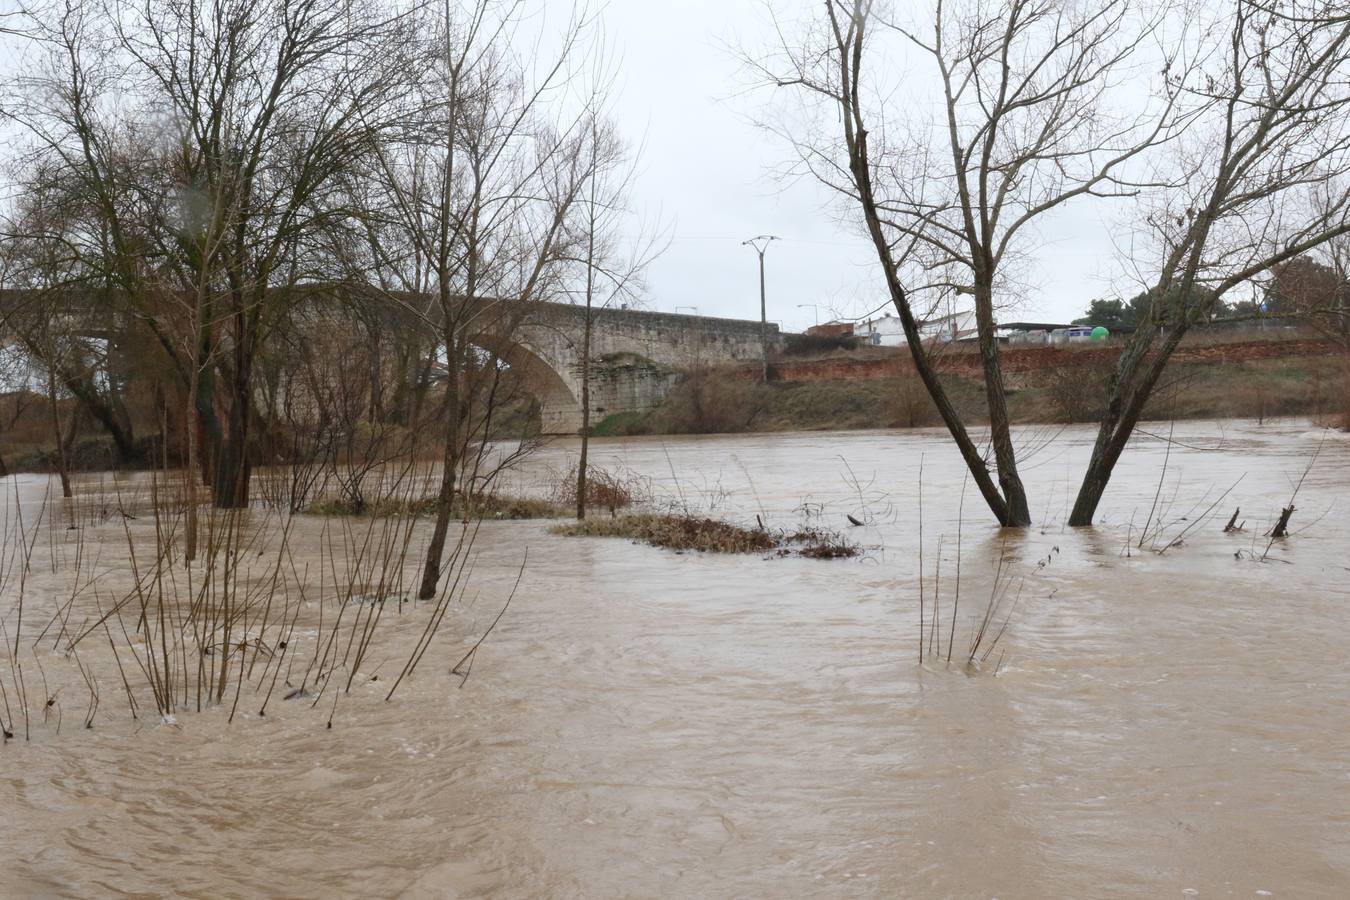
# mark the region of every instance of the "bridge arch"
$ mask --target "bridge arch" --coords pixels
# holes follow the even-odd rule
[[[519,339],[505,340],[488,331],[472,337],[472,343],[492,354],[510,368],[524,390],[539,402],[541,433],[559,435],[579,433],[582,423],[582,414],[580,400],[580,378],[557,360],[551,359],[537,347]]]
[[[593,422],[613,413],[643,412],[657,406],[683,370],[710,365],[759,360],[766,340],[772,348],[781,342],[777,326],[750,321],[599,307],[591,311],[592,328],[590,401]],[[540,401],[542,431],[547,434],[576,434],[581,426],[581,346],[586,314],[584,306],[537,302],[520,317],[498,317],[495,323],[473,338],[473,342],[496,355],[521,376],[522,385]]]

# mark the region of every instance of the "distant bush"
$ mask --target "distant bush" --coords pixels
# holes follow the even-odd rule
[[[1066,424],[1082,423],[1099,421],[1109,400],[1110,382],[1115,360],[1104,359],[1048,370],[1044,375],[1042,387],[1052,409],[1056,422]]]
[[[1295,365],[1286,360],[1268,360],[1212,365],[1188,365],[1169,367],[1155,395],[1145,410],[1145,417],[1153,420],[1200,418],[1251,418],[1261,420],[1271,417],[1302,415],[1316,416],[1326,411],[1339,377],[1330,360],[1323,358]]]
[[[650,433],[685,434],[735,433],[747,430],[759,407],[756,385],[735,372],[700,368],[689,373],[671,389],[660,407],[651,414],[647,423]]]
[[[862,339],[855,335],[832,335],[786,334],[784,338],[783,354],[792,356],[825,354],[835,351],[853,351],[863,345]]]
[[[890,380],[827,380],[772,383],[764,389],[763,400],[753,426],[758,430],[822,430],[890,427],[893,413],[890,407],[892,392]]]
[[[892,416],[889,426],[903,428],[931,427],[939,425],[943,422],[937,408],[922,381],[916,373],[910,372],[886,383],[892,387],[890,392],[888,406]]]

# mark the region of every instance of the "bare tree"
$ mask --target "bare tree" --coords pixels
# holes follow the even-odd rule
[[[1272,268],[1265,289],[1265,295],[1271,308],[1281,317],[1292,317],[1334,342],[1343,353],[1350,353],[1350,236],[1342,235],[1327,242],[1316,251],[1284,262]]]
[[[402,18],[395,12],[333,0],[221,0],[184,4],[172,0],[68,2],[27,11],[26,26],[43,61],[16,78],[5,117],[25,131],[27,158],[38,161],[80,197],[88,218],[72,236],[72,245],[107,288],[103,296],[124,304],[149,331],[171,365],[209,442],[213,500],[220,506],[247,505],[254,423],[255,364],[270,328],[297,286],[324,274],[308,244],[317,228],[347,211],[330,203],[332,180],[369,149],[371,130],[383,121],[404,71]]]
[[[6,222],[0,237],[0,332],[12,338],[42,375],[54,450],[51,456],[65,498],[71,497],[71,451],[80,417],[72,413],[68,430],[62,426],[59,387],[95,409],[104,406],[95,383],[108,380],[105,366],[99,379],[99,365],[90,361],[96,355],[87,325],[81,329],[75,322],[76,305],[71,299],[82,279],[79,263],[62,239],[63,209],[58,199],[41,194],[21,198],[18,217]],[[120,435],[122,429],[115,427],[109,430]]]
[[[1135,262],[1151,306],[1145,324],[1129,339],[1113,373],[1108,403],[1070,521],[1090,525],[1114,467],[1174,351],[1194,321],[1208,319],[1226,293],[1346,232],[1346,16],[1318,0],[1236,0],[1220,5],[1196,4],[1165,27],[1125,0],[1094,5],[1018,0],[998,4],[934,2],[927,29],[901,22],[875,0],[825,0],[823,14],[805,44],[783,46],[756,70],[838,115],[841,132],[786,128],[806,168],[855,202],[878,255],[919,373],[993,513],[1003,524],[1026,525],[1030,517],[1007,419],[994,318],[997,296],[1037,219],[1080,197],[1137,196],[1145,211],[1143,241],[1154,252]],[[970,294],[975,305],[997,483],[948,399],[920,342],[915,298],[926,290]],[[905,45],[933,65],[937,117],[886,116],[890,104],[923,110],[925,96],[886,85],[874,57],[883,37]],[[1152,75],[1162,80],[1134,112],[1111,118],[1102,112],[1130,100],[1113,89],[1127,75]]]
[[[1109,400],[1069,522],[1071,526],[1090,525],[1112,473],[1170,358],[1193,322],[1204,319],[1226,294],[1268,271],[1350,233],[1350,140],[1350,16],[1329,14],[1327,4],[1311,0],[1274,3],[1234,0],[1201,27],[1199,44],[1215,48],[1187,78],[1174,77],[1174,90],[1191,109],[1189,127],[1156,180],[1160,187],[1149,194],[1146,220],[1154,253],[1140,268],[1154,271],[1147,318],[1129,339],[1113,373]]]
[[[39,169],[12,203],[10,213],[0,218],[0,289],[0,328],[51,375],[54,382],[80,406],[85,416],[99,423],[113,440],[118,464],[134,463],[139,456],[133,425],[122,395],[124,373],[114,372],[113,357],[126,334],[125,323],[114,313],[91,300],[99,292],[96,274],[81,257],[71,236],[79,230],[82,211],[72,203],[68,192]]]
[[[659,228],[641,228],[629,233],[627,241],[620,238],[629,215],[628,196],[637,156],[630,155],[614,128],[593,112],[590,116],[588,146],[589,161],[584,201],[579,207],[578,221],[573,227],[581,233],[571,243],[584,247],[584,254],[573,261],[582,271],[581,288],[585,309],[580,350],[582,423],[576,486],[576,517],[586,518],[591,420],[593,356],[592,341],[595,310],[612,308],[615,303],[635,302],[641,294],[644,269],[666,248],[663,233]]]
[[[469,452],[474,442],[487,438],[503,365],[515,357],[512,335],[532,305],[555,294],[563,274],[565,227],[586,177],[584,111],[557,113],[553,99],[572,78],[567,64],[577,50],[587,23],[576,16],[555,40],[556,50],[539,65],[540,48],[525,49],[524,4],[478,0],[464,7],[448,3],[429,14],[420,26],[423,73],[415,87],[419,121],[387,136],[378,149],[373,172],[380,194],[368,198],[369,256],[375,282],[387,297],[399,297],[428,323],[444,368],[443,412],[446,429],[435,519],[420,590],[422,598],[435,596],[461,476],[473,481],[481,454]],[[475,417],[475,406],[488,414]]]
[[[26,291],[17,315],[13,308],[0,315],[1,333],[12,332],[18,339],[16,346],[5,348],[11,358],[19,345],[23,347],[30,376],[35,368],[41,372],[53,447],[49,460],[58,475],[63,497],[72,497],[70,454],[78,423],[78,416],[72,415],[68,431],[62,426],[58,372],[67,369],[68,342],[63,340],[58,321],[47,315],[57,306],[45,291]],[[0,477],[8,473],[0,459]],[[14,420],[18,418],[20,411],[16,409]],[[9,299],[14,300],[16,295],[11,293]]]
[[[1070,5],[1054,0],[1008,0],[1002,3],[936,1],[930,8],[902,17],[877,0],[823,0],[823,12],[798,45],[785,39],[770,57],[751,63],[771,84],[793,89],[813,122],[824,112],[838,127],[803,127],[795,119],[777,129],[791,140],[805,169],[855,203],[876,253],[917,370],[993,514],[1002,525],[1028,526],[1030,515],[1009,420],[997,340],[996,309],[1015,299],[1015,268],[1041,220],[1073,200],[1128,195],[1133,189],[1122,180],[1125,166],[1166,135],[1170,99],[1165,95],[1129,113],[1110,113],[1121,101],[1114,90],[1156,25],[1129,0]],[[926,306],[933,309],[955,295],[969,296],[974,306],[996,478],[941,382],[920,334]],[[910,91],[886,84],[887,51],[907,54],[928,71]]]
[[[1342,367],[1340,422],[1342,429],[1350,431],[1350,235],[1340,235],[1324,245],[1314,259],[1304,257],[1290,261],[1274,271],[1272,288],[1302,321],[1332,341],[1339,351]]]

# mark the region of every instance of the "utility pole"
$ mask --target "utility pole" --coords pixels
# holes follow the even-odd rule
[[[765,281],[765,253],[770,243],[775,240],[781,240],[775,235],[760,235],[742,242],[742,246],[750,246],[756,251],[759,261],[760,293],[761,309],[761,329],[760,333],[761,343],[762,373],[762,381],[767,384],[769,377],[767,323]]]

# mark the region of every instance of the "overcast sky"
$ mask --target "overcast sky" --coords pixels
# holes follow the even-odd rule
[[[839,218],[830,193],[811,181],[784,183],[771,175],[791,154],[778,139],[756,128],[748,118],[763,101],[762,95],[736,95],[746,81],[726,43],[763,44],[766,20],[759,0],[609,0],[604,12],[606,33],[622,54],[617,113],[630,140],[646,139],[634,197],[649,214],[660,212],[673,227],[670,248],[649,270],[647,303],[655,309],[738,317],[758,317],[758,269],[754,252],[740,242],[763,232],[780,236],[767,255],[768,318],[795,330],[839,314],[858,316],[883,303],[886,295],[868,242]],[[1017,318],[1064,320],[1080,315],[1091,298],[1111,294],[1114,248],[1100,208],[1089,204],[1067,211],[1042,231],[1040,262],[1031,273],[1033,285]]]
[[[757,319],[759,298],[757,258],[743,240],[766,232],[780,237],[767,254],[768,318],[793,331],[837,316],[858,317],[887,303],[871,246],[851,225],[841,222],[834,196],[810,180],[782,181],[772,174],[791,158],[790,147],[752,124],[751,116],[764,110],[765,92],[745,93],[746,77],[728,44],[764,45],[770,36],[762,0],[607,0],[602,15],[606,39],[618,56],[614,111],[627,140],[643,147],[632,195],[640,217],[666,223],[671,239],[667,251],[648,268],[646,305],[652,309]],[[1042,228],[1038,263],[1029,274],[1031,286],[1019,309],[999,317],[1061,321],[1080,315],[1091,298],[1135,291],[1131,283],[1112,284],[1114,248],[1102,217],[1115,214],[1091,203],[1069,208]],[[574,0],[533,0],[548,9],[543,20],[565,21]],[[16,41],[0,38],[0,71],[12,68]],[[795,4],[815,11],[817,0],[774,0],[779,9]],[[0,10],[14,8],[14,0],[0,0]]]

